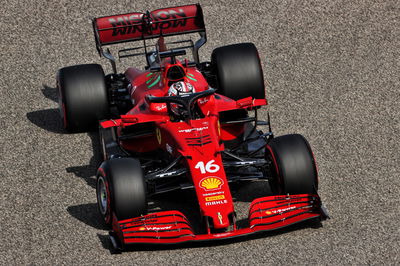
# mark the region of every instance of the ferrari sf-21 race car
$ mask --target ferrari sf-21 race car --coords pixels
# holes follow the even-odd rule
[[[66,131],[81,132],[96,129],[100,124],[99,131],[104,162],[98,167],[96,188],[98,207],[106,225],[111,227],[110,238],[115,248],[122,249],[130,244],[145,243],[161,244],[224,239],[277,229],[310,219],[325,220],[328,216],[317,193],[318,185],[317,167],[309,144],[302,135],[295,134],[273,137],[268,114],[267,121],[258,120],[257,112],[259,108],[266,105],[264,80],[257,48],[251,43],[234,44],[217,48],[213,51],[210,62],[200,62],[198,50],[207,41],[201,6],[197,4],[160,9],[144,13],[133,13],[96,18],[92,21],[98,52],[111,62],[113,73],[105,75],[101,66],[97,64],[77,65],[60,69],[57,76],[62,120]],[[188,188],[196,194],[201,221],[202,231],[195,230],[183,212],[170,210],[148,213],[148,199],[154,195]],[[251,202],[246,227],[238,226],[230,185],[234,183],[250,182],[255,180],[268,182],[272,192]],[[118,73],[114,56],[106,46],[140,40],[144,45],[118,50],[118,57],[123,58],[141,55],[147,60],[144,69],[129,68],[123,73]],[[191,39],[167,40],[182,34],[201,35],[195,42]],[[258,129],[258,124],[270,129],[265,133]],[[184,56],[191,51],[191,60]]]

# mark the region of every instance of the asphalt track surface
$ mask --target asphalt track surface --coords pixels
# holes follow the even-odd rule
[[[144,247],[118,255],[111,255],[106,231],[98,219],[93,176],[99,163],[97,134],[65,134],[58,117],[55,78],[56,70],[67,65],[102,62],[107,72],[111,71],[107,61],[97,56],[88,17],[147,10],[191,2],[177,1],[33,1],[3,0],[0,12],[1,94],[0,109],[1,142],[0,215],[0,264],[98,264],[179,265],[324,264],[328,265],[367,264],[400,264],[399,231],[400,100],[400,3],[394,1],[202,1],[208,33],[208,42],[201,52],[201,60],[209,60],[212,49],[227,44],[250,41],[255,43],[260,53],[267,82],[267,96],[275,134],[301,133],[311,142],[318,163],[320,176],[320,194],[332,217],[319,228],[300,226],[281,232],[219,244],[165,249]],[[187,194],[155,200],[155,207],[164,205],[170,208],[180,204],[180,208],[190,210],[195,202]],[[250,186],[243,189],[237,209],[244,218],[249,200],[263,189]],[[128,60],[123,64],[134,64]]]

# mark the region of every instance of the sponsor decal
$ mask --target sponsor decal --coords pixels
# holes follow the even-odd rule
[[[199,186],[203,188],[205,191],[209,191],[216,190],[220,189],[221,187],[224,183],[222,179],[218,177],[214,176],[210,176],[212,177],[207,177],[202,179],[199,183]]]
[[[198,102],[202,105],[208,102],[210,100],[207,98],[202,98],[204,99],[199,99],[199,101]]]
[[[206,193],[202,195],[204,196],[210,196],[224,194],[224,191],[216,191],[218,192]]]
[[[293,195],[289,196],[277,196],[273,198],[276,200],[294,200],[304,198],[304,197]]]
[[[131,221],[127,223],[120,224],[121,228],[142,226],[146,223],[153,223],[157,221],[157,219],[154,219],[158,216],[154,215],[150,215],[152,216],[144,217],[140,217],[136,218]]]
[[[149,222],[150,220],[152,221],[151,219],[157,218],[157,215],[155,214],[150,214],[152,215],[148,215],[141,217],[134,218],[130,221],[132,222],[139,221],[144,221]]]
[[[123,224],[120,226],[125,227],[134,226],[138,226],[143,225],[146,221],[146,223],[155,222],[158,220],[154,219],[149,219],[151,220],[141,221],[133,221],[126,224]]]
[[[223,237],[227,236],[231,234],[231,232],[225,232],[227,233],[223,233],[213,234],[214,237]]]
[[[280,213],[288,211],[294,209],[296,209],[296,206],[291,206],[286,208],[274,210],[267,210],[265,213],[268,215]]]
[[[168,230],[172,228],[172,226],[166,226],[162,227],[152,226],[151,227],[143,226],[144,227],[140,227],[139,230],[140,231],[153,231]]]
[[[164,30],[170,28],[182,27],[186,26],[187,22],[187,16],[182,9],[174,10],[173,8],[168,10],[161,10],[156,13],[152,13],[151,16],[152,21],[160,23],[153,23],[149,26],[143,27],[142,20],[143,14],[137,13],[129,15],[121,16],[116,17],[108,19],[113,28],[112,36],[131,34],[138,32],[142,33],[150,28],[150,31]]]
[[[206,197],[205,200],[208,201],[222,200],[226,198],[225,197],[224,195],[218,195],[216,196]]]
[[[207,202],[206,201],[205,206],[210,206],[217,205],[226,204],[229,202],[226,200],[216,200],[218,201],[213,201]]]
[[[193,131],[202,131],[206,129],[208,129],[208,127],[200,127],[202,128],[197,128],[185,129],[177,131],[180,133],[189,133]]]
[[[157,111],[161,111],[166,109],[167,108],[166,104],[159,104],[161,105],[157,105],[155,108]]]
[[[291,195],[289,196],[276,196],[274,199],[278,202],[276,202],[277,204],[294,203],[298,202],[300,200],[309,200],[311,204],[312,203],[314,198],[313,196],[310,200],[309,196],[303,196]]]

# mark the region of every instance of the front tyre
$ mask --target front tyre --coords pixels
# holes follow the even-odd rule
[[[270,179],[270,183],[272,191],[277,194],[313,194],[317,193],[318,185],[318,178],[317,169],[312,151],[309,144],[305,138],[298,134],[291,134],[277,137],[271,140],[266,147],[266,159],[271,161],[271,171],[272,179]]]
[[[96,189],[98,208],[100,213],[103,218],[104,221],[107,226],[110,226],[112,221],[111,205],[110,200],[110,190],[108,181],[105,175],[99,175],[97,179]]]
[[[98,208],[106,225],[111,225],[113,212],[115,214],[118,220],[122,220],[147,214],[147,202],[146,187],[144,178],[140,164],[136,159],[130,158],[118,158],[103,162],[99,168],[97,174],[97,182],[96,189]]]

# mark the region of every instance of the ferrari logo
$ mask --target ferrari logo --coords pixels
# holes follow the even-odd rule
[[[161,137],[161,133],[159,128],[156,128],[156,135],[158,143],[161,144],[161,139],[162,141]]]
[[[223,218],[220,212],[216,213],[218,214],[218,217],[220,224],[224,224],[223,223],[222,217]]]

